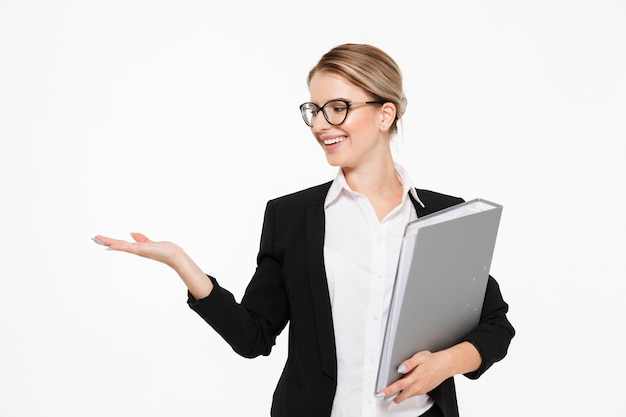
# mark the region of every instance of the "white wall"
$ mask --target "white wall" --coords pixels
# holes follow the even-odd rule
[[[308,99],[305,75],[325,50],[344,42],[370,42],[389,52],[403,68],[409,104],[402,137],[397,139],[397,154],[420,186],[468,198],[483,197],[505,205],[493,270],[511,307],[510,317],[518,332],[507,358],[476,382],[457,377],[463,416],[592,415],[622,416],[626,343],[621,302],[626,289],[624,165],[626,158],[626,3],[622,1],[568,0],[406,2],[394,1],[239,2],[116,0],[105,2],[0,0],[0,417],[44,416],[229,415],[265,416],[286,354],[286,336],[281,336],[270,358],[241,359],[186,306],[185,287],[167,267],[125,254],[104,251],[89,240],[95,233],[125,238],[131,230],[180,243],[204,268],[240,297],[253,269],[264,206],[267,199],[331,179],[335,175],[299,117],[298,105]]]

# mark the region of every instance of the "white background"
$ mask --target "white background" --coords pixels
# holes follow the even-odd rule
[[[166,266],[121,253],[107,252],[89,240],[95,233],[124,238],[139,230],[155,240],[174,240],[239,298],[253,271],[265,202],[270,198],[332,179],[335,174],[299,116],[298,105],[309,99],[305,74],[328,49],[343,42],[373,43],[391,54],[402,67],[409,106],[394,151],[419,186],[467,198],[482,197],[505,205],[492,271],[510,305],[510,318],[518,332],[507,357],[476,382],[457,377],[460,407],[463,416],[593,415],[626,416],[624,296],[626,291],[626,234],[624,185],[626,153],[626,2],[583,0],[377,2],[360,0],[299,2],[114,0],[105,2],[86,1],[0,0],[0,416],[163,416],[206,415],[267,416],[272,393],[286,355],[287,335],[281,335],[272,356],[251,360],[240,358],[186,305],[186,288]]]

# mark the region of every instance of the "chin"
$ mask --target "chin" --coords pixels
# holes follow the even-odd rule
[[[339,159],[327,154],[326,157],[328,164],[335,167],[341,167],[342,165],[341,161]]]

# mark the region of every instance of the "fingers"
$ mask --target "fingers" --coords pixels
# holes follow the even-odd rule
[[[425,361],[425,357],[427,352],[418,352],[408,359],[401,363],[397,370],[398,373],[407,374]]]
[[[394,400],[404,387],[404,381],[401,379],[388,386],[384,389],[376,394],[376,398],[383,398],[387,401]]]
[[[100,235],[95,236],[92,240],[96,243],[100,245],[106,246],[108,250],[125,252],[161,262],[173,267],[176,262],[184,258],[184,251],[177,245],[171,242],[164,241],[158,242],[152,241],[144,235],[140,233],[131,233],[132,241],[119,240]]]
[[[428,391],[424,383],[425,382],[421,373],[421,366],[425,364],[428,359],[432,354],[427,351],[416,353],[410,358],[402,362],[398,368],[398,372],[404,375],[401,379],[393,383],[377,394],[380,399],[384,393],[385,399],[389,401],[393,400],[395,403],[399,403],[412,396],[422,394]]]
[[[406,378],[402,378],[397,381],[393,383],[380,392],[384,394],[386,400],[391,400],[397,398],[397,394],[403,390],[407,386],[409,382]],[[418,354],[415,354],[410,358],[402,362],[397,369],[398,373],[406,375],[410,372],[417,366],[419,358],[416,358]]]
[[[105,236],[99,235],[97,235],[91,239],[98,244],[104,246],[111,247],[109,246],[117,240]]]
[[[140,233],[131,233],[131,237],[133,238],[135,242],[130,242],[123,240],[115,239],[100,235],[97,235],[91,239],[97,244],[108,247],[106,249],[112,250],[121,251],[138,254],[139,250],[137,243],[146,243],[151,242],[146,236]]]

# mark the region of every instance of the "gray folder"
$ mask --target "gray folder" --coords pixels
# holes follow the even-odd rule
[[[502,210],[502,206],[482,199],[474,199],[423,217],[409,223],[406,228],[402,244],[380,361],[375,394],[403,376],[396,369],[403,361],[420,351],[427,350],[433,352],[450,347],[461,341],[479,322]]]

